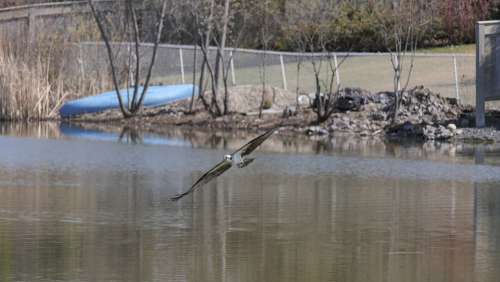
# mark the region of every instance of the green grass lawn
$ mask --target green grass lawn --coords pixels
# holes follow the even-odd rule
[[[389,57],[384,55],[375,55],[371,56],[350,56],[340,68],[340,81],[342,87],[358,87],[373,91],[390,91],[393,87],[393,76],[391,63]],[[434,48],[426,49],[425,53],[435,52],[438,56],[416,56],[414,63],[414,70],[408,87],[422,85],[447,97],[456,97],[453,57],[449,56],[439,56],[440,53],[450,53],[450,48]],[[474,83],[475,73],[475,56],[460,57],[460,55],[457,59],[457,66],[460,98],[464,104],[475,104],[475,87]],[[289,61],[288,64],[285,56],[285,68],[288,90],[295,92],[298,83],[300,92],[309,93],[315,91],[314,74],[311,63],[303,62],[300,76],[297,80],[297,64]],[[259,67],[241,67],[235,57],[235,67],[236,85],[243,85],[251,84],[256,85],[261,84],[261,75]],[[266,73],[266,84],[278,87],[283,87],[281,68],[279,64],[267,66]],[[157,77],[153,81],[167,83],[181,83],[180,74]],[[473,52],[474,45],[462,45],[455,48],[456,52],[460,51],[466,53]],[[321,74],[322,80],[327,83],[329,75],[326,63],[324,63]],[[185,82],[191,84],[192,76],[186,73]]]
[[[476,47],[475,44],[465,44],[461,45],[452,46],[440,47],[429,48],[423,49],[419,49],[418,52],[427,53],[446,53],[475,54]]]

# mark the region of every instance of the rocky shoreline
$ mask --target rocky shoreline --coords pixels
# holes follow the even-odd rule
[[[394,95],[390,92],[371,93],[357,88],[345,88],[339,92],[334,105],[336,111],[324,122],[318,125],[314,108],[314,95],[302,95],[297,98],[294,93],[270,87],[265,96],[272,101],[269,108],[264,110],[260,119],[256,107],[259,103],[255,96],[261,96],[262,88],[254,87],[239,88],[238,98],[232,101],[234,109],[244,109],[244,111],[231,111],[228,115],[213,118],[204,110],[201,104],[195,104],[193,112],[189,111],[189,101],[184,101],[163,107],[144,110],[141,115],[133,118],[123,119],[117,110],[96,114],[88,114],[64,121],[75,124],[102,123],[154,130],[154,128],[166,126],[178,126],[199,128],[232,130],[234,129],[261,130],[279,126],[283,128],[282,132],[290,132],[314,136],[325,137],[337,134],[347,134],[362,137],[377,137],[397,140],[436,141],[452,142],[450,141],[495,143],[500,142],[500,131],[493,127],[478,129],[474,127],[473,107],[460,105],[455,99],[445,98],[421,86],[411,89],[403,94],[399,114],[395,122],[391,122],[389,116],[394,103]],[[500,124],[500,115],[496,112],[488,112],[487,117],[489,124]]]

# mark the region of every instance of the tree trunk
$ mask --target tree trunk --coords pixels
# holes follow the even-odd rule
[[[137,21],[137,17],[136,12],[132,4],[132,0],[127,0],[127,8],[132,16],[133,28],[134,39],[135,47],[135,56],[136,62],[135,71],[134,86],[133,84],[134,89],[131,102],[129,101],[131,111],[134,112],[136,107],[136,102],[139,88],[140,74],[140,38],[139,29]]]
[[[232,0],[225,0],[224,14],[223,19],[223,28],[220,42],[216,56],[215,66],[214,71],[214,79],[213,83],[215,84],[215,88],[218,93],[219,88],[220,74],[220,64],[224,62],[224,54],[226,42],[227,34],[227,30],[229,19],[230,1]],[[227,113],[227,109],[224,108],[222,112]],[[227,90],[224,92],[227,93]]]
[[[189,111],[191,114],[193,110],[194,101],[195,97],[195,89],[194,85],[196,84],[196,77],[197,59],[197,44],[194,45],[193,62],[193,71],[192,76],[193,74],[193,78],[192,82],[193,86],[190,104]]]
[[[201,99],[206,110],[213,116],[214,114],[211,107],[205,99],[204,96],[205,86],[204,88],[205,80],[205,76],[206,66],[208,63],[208,58],[211,35],[212,28],[213,22],[213,17],[215,2],[215,0],[211,0],[210,15],[209,14],[208,24],[205,36],[205,42],[203,42],[203,36],[204,35],[200,34],[200,40],[199,44],[203,53],[203,59],[200,71],[199,84],[199,98]]]
[[[117,96],[119,103],[120,109],[122,113],[125,118],[130,117],[133,115],[129,110],[123,103],[122,97],[121,97],[119,85],[116,73],[116,69],[114,61],[114,57],[110,43],[102,22],[100,18],[92,0],[88,0],[88,3],[91,9],[92,14],[96,22],[98,27],[101,34],[102,39],[105,44],[108,56],[111,73],[114,86]]]
[[[157,51],[161,38],[161,36],[164,24],[165,14],[166,14],[167,0],[163,0],[161,15],[158,24],[158,28],[156,36],[156,40],[154,44],[154,47],[152,57],[144,84],[144,86],[140,97],[135,109],[134,108],[134,113],[139,112],[142,107],[143,101],[146,95],[149,84],[151,78],[152,72],[156,59]]]

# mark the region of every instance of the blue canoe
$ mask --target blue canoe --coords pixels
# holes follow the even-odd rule
[[[83,98],[67,102],[61,107],[60,112],[61,117],[66,117],[88,113],[100,112],[105,110],[119,108],[119,104],[115,90],[97,95]],[[149,87],[143,102],[143,107],[154,107],[161,106],[181,100],[190,98],[193,92],[193,86],[197,95],[196,86],[190,85],[170,85],[168,86],[153,86]],[[128,104],[128,97],[132,98],[133,89],[126,90],[126,89],[120,91],[124,104]],[[142,91],[142,87],[140,87],[138,91]]]

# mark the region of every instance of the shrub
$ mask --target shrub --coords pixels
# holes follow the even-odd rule
[[[264,109],[270,109],[272,107],[273,103],[271,99],[264,99],[262,107]]]
[[[335,50],[376,51],[383,50],[385,45],[384,39],[381,32],[382,25],[380,18],[385,17],[380,12],[369,6],[365,6],[358,8],[350,4],[344,4],[340,9],[339,16],[330,24],[331,28],[330,39],[331,37],[330,49]]]

